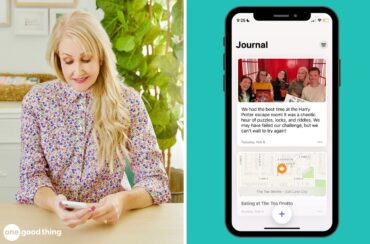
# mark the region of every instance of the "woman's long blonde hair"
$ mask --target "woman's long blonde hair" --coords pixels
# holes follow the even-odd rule
[[[304,78],[303,85],[306,86],[309,84],[309,74],[308,69],[304,66],[302,66],[298,68],[297,73],[297,82],[298,80],[298,73],[300,70],[304,70],[306,73],[305,80]]]
[[[61,63],[58,53],[61,40],[66,37],[75,38],[84,49],[91,52],[99,58],[100,64],[100,70],[96,81],[91,88],[93,100],[94,122],[94,136],[98,147],[97,156],[99,163],[99,170],[108,165],[111,172],[113,171],[114,162],[118,159],[125,166],[125,161],[129,154],[128,146],[129,140],[127,135],[130,121],[129,119],[127,105],[123,97],[121,85],[116,68],[116,58],[109,38],[105,30],[96,18],[86,11],[77,10],[59,18],[51,33],[47,50],[47,59],[55,71],[59,79],[66,82],[62,72]]]

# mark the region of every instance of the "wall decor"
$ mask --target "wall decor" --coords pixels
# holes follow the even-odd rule
[[[0,25],[1,27],[6,26],[10,26],[10,0],[3,0],[1,1],[0,2]]]
[[[20,35],[48,35],[49,27],[48,18],[49,16],[48,9],[26,8],[17,8],[14,10],[15,20],[15,24],[14,28],[15,30],[15,34]]]
[[[16,6],[19,7],[58,7],[56,8],[60,7],[62,8],[75,7],[76,5],[77,0],[15,0]]]

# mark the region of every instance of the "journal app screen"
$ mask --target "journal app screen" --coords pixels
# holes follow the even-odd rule
[[[332,24],[330,16],[326,14],[312,14],[308,21],[258,21],[253,18],[253,14],[236,14],[232,21],[232,81],[232,125],[233,157],[232,161],[233,187],[233,222],[235,227],[240,229],[261,230],[266,228],[283,227],[301,230],[326,230],[331,226],[332,172],[332,112]]]

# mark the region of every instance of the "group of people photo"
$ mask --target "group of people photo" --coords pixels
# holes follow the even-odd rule
[[[239,66],[238,102],[325,102],[326,96],[326,80],[323,71],[326,67],[325,60],[307,59],[261,59],[257,60],[249,59],[239,59]]]

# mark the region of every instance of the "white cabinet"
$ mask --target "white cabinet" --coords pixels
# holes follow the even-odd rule
[[[19,172],[20,150],[20,146],[21,102],[0,102],[0,202],[15,202],[15,194],[19,187]]]

